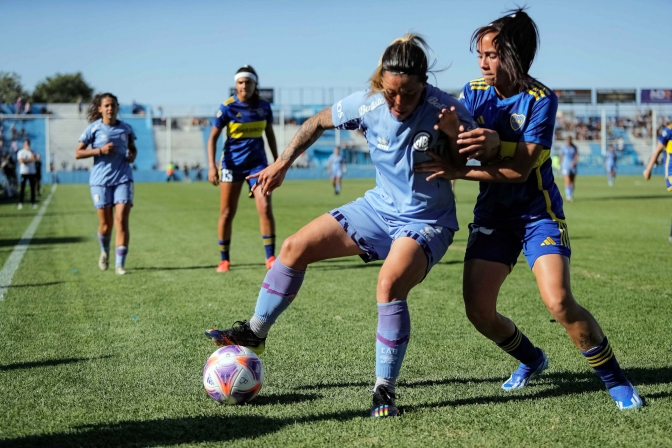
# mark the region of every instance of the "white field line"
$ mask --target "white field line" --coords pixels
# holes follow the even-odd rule
[[[4,301],[4,296],[11,285],[12,278],[28,248],[34,234],[37,229],[46,210],[51,200],[56,189],[56,184],[54,184],[49,195],[42,205],[40,209],[16,246],[0,272],[0,301]]]

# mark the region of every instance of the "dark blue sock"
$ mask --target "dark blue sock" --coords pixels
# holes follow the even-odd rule
[[[223,240],[218,240],[220,253],[222,261],[229,260],[229,252],[230,240],[222,241]]]
[[[541,357],[541,351],[533,345],[525,335],[516,327],[512,336],[501,343],[497,344],[502,349],[528,367],[536,367]]]
[[[597,374],[603,381],[608,389],[620,385],[626,384],[628,381],[621,369],[618,363],[606,336],[599,346],[582,353],[586,358]]]
[[[262,235],[264,246],[266,253],[266,257],[267,259],[274,255],[275,249],[275,235]]]

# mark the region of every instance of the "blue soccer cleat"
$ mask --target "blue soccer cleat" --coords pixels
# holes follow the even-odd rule
[[[544,351],[540,349],[542,358],[537,367],[533,369],[521,363],[518,368],[502,386],[502,390],[509,391],[525,387],[531,379],[535,378],[548,368],[548,358]]]
[[[631,410],[640,408],[644,404],[636,389],[629,381],[627,384],[613,387],[609,389],[609,393],[616,403],[619,410]]]

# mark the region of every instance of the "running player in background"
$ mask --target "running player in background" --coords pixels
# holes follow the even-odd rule
[[[667,190],[672,192],[672,123],[662,128],[659,137],[656,149],[643,173],[643,175],[646,180],[650,180],[652,171],[661,153],[665,150],[664,172]],[[672,227],[671,225],[668,241],[672,244]]]
[[[90,175],[90,186],[92,198],[99,218],[98,238],[101,250],[98,266],[102,270],[108,270],[110,241],[113,225],[116,229],[116,249],[115,272],[120,275],[126,274],[125,263],[130,239],[129,220],[130,212],[133,205],[134,188],[132,164],[138,153],[134,142],[136,137],[130,125],[117,119],[119,104],[117,98],[110,93],[102,93],[95,96],[88,110],[89,125],[80,137],[75,155],[76,159],[94,157],[94,165]]]
[[[251,322],[236,322],[232,328],[225,330],[211,329],[205,333],[220,345],[244,345],[261,354],[269,330],[279,316],[295,298],[302,284],[308,265],[321,260],[358,255],[365,261],[385,260],[379,273],[376,295],[378,312],[378,323],[375,347],[376,379],[371,417],[388,417],[400,415],[395,403],[395,387],[410,335],[410,317],[406,299],[411,289],[424,279],[434,265],[443,257],[458,228],[453,194],[449,182],[441,179],[426,183],[424,176],[414,175],[414,163],[430,160],[426,152],[447,150],[444,154],[462,163],[454,139],[446,138],[434,128],[440,109],[450,109],[449,118],[460,121],[465,128],[474,128],[475,124],[463,106],[448,94],[427,83],[428,64],[426,43],[421,37],[409,34],[388,46],[370,80],[370,90],[354,93],[306,121],[277,161],[257,175],[256,196],[266,196],[281,185],[292,162],[328,129],[360,130],[365,132],[372,161],[376,168],[376,186],[361,198],[319,217],[285,240],[277,261],[264,279]]]
[[[230,268],[230,257],[229,253],[232,231],[232,226],[243,184],[248,176],[257,174],[268,166],[262,135],[265,133],[271,153],[277,160],[277,147],[273,127],[273,118],[270,104],[259,97],[258,80],[257,74],[251,66],[247,65],[239,69],[234,76],[236,94],[223,102],[216,114],[207,145],[209,166],[208,179],[212,184],[220,186],[220,213],[218,225],[218,240],[221,258],[216,272],[228,272]],[[270,269],[275,260],[275,225],[270,196],[255,195],[255,201],[260,220],[260,228],[266,255],[266,268]],[[219,172],[215,161],[217,140],[225,127],[226,137],[221,158]],[[257,178],[248,178],[248,184],[253,187]]]
[[[333,153],[330,157],[327,162],[329,174],[331,178],[334,191],[335,195],[339,195],[341,191],[341,182],[346,163],[342,156],[339,154],[340,150],[338,146],[334,148]]]
[[[556,321],[563,325],[570,338],[605,384],[619,409],[634,409],[643,405],[642,400],[621,369],[608,340],[594,317],[577,303],[571,291],[569,264],[571,250],[560,194],[554,181],[550,157],[558,99],[553,92],[528,74],[537,51],[538,37],[536,25],[522,8],[485,26],[476,30],[472,36],[472,47],[477,49],[479,65],[484,77],[470,82],[464,88],[460,99],[482,128],[458,135],[457,143],[464,146],[459,152],[488,162],[498,155],[498,162],[478,166],[452,166],[434,156],[435,161],[417,166],[418,171],[434,172],[426,180],[433,181],[439,177],[480,181],[480,191],[474,211],[465,258],[463,288],[467,316],[476,329],[521,363],[519,367],[501,387],[508,391],[522,388],[549,366],[546,353],[532,343],[511,320],[498,313],[496,307],[499,290],[515,264],[522,249],[534,274],[544,303]],[[449,135],[458,131],[442,118],[439,125]]]
[[[614,147],[611,143],[608,147],[607,153],[605,157],[605,170],[607,171],[608,181],[608,186],[612,187],[617,173],[616,164],[617,159]]]
[[[561,148],[560,157],[561,172],[564,177],[565,191],[565,199],[571,203],[573,200],[576,176],[577,174],[577,168],[579,160],[578,149],[573,143],[571,135],[566,138],[566,145]]]

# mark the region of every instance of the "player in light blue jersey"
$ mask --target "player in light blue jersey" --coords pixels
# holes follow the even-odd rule
[[[619,409],[636,409],[643,404],[636,390],[625,376],[604,333],[593,316],[576,302],[570,287],[569,259],[571,252],[561,197],[554,181],[550,157],[557,105],[555,94],[528,74],[537,50],[538,37],[536,25],[522,8],[475,31],[472,37],[472,48],[476,47],[483,78],[467,83],[460,98],[480,126],[476,131],[459,133],[456,143],[465,146],[460,151],[469,157],[476,157],[486,164],[479,166],[452,166],[440,160],[418,166],[417,170],[436,173],[427,179],[432,182],[439,176],[480,182],[480,192],[475,208],[465,257],[463,291],[467,316],[478,331],[520,362],[519,367],[501,387],[507,391],[522,388],[548,367],[548,356],[539,348],[534,346],[510,319],[498,313],[496,307],[499,290],[515,264],[522,249],[536,278],[542,300],[556,321],[560,323],[604,383]],[[458,133],[458,129],[442,120],[439,126],[449,134]]]
[[[220,345],[244,345],[260,353],[264,350],[266,337],[271,326],[297,295],[309,264],[326,259],[358,255],[365,261],[384,260],[377,282],[378,324],[375,346],[376,356],[376,379],[371,417],[397,416],[399,411],[395,404],[395,387],[410,335],[410,317],[406,300],[411,289],[423,280],[433,266],[443,257],[458,227],[450,182],[442,179],[426,183],[425,176],[414,174],[414,163],[430,160],[428,151],[434,151],[463,164],[454,140],[443,136],[435,127],[440,110],[446,110],[466,128],[476,127],[467,110],[449,95],[427,83],[428,64],[426,43],[418,36],[410,34],[393,42],[385,51],[370,81],[370,89],[352,94],[306,121],[277,161],[256,176],[255,192],[266,196],[280,186],[291,163],[328,129],[360,130],[364,132],[376,171],[376,185],[362,197],[319,217],[285,240],[278,258],[264,279],[251,322],[237,322],[228,330],[211,329],[205,333]],[[331,348],[319,346],[319,351]]]
[[[668,124],[661,129],[658,140],[657,146],[646,168],[643,173],[644,178],[649,181],[652,171],[661,153],[665,152],[664,167],[664,173],[666,186],[667,190],[672,192],[672,124]],[[671,225],[668,241],[672,244],[672,227]]]
[[[560,161],[561,171],[564,178],[565,190],[565,199],[571,203],[573,200],[575,185],[575,181],[578,170],[579,155],[577,147],[573,144],[572,137],[568,136],[566,139],[566,145],[561,148],[560,157]]]
[[[611,143],[608,147],[607,153],[605,157],[605,169],[607,173],[608,179],[608,185],[612,188],[617,172],[617,168],[616,166],[617,158],[614,147]]]
[[[103,93],[95,96],[88,112],[89,125],[80,137],[75,156],[78,159],[94,157],[94,164],[89,181],[93,202],[99,218],[98,238],[101,250],[98,266],[102,270],[107,270],[109,261],[109,249],[113,224],[116,229],[116,249],[115,272],[120,275],[126,274],[125,263],[130,239],[129,218],[133,201],[134,189],[132,164],[138,153],[134,142],[136,137],[130,125],[117,119],[119,106],[117,98],[110,93]]]
[[[223,102],[216,113],[207,146],[209,170],[208,179],[212,184],[220,186],[220,214],[218,224],[218,241],[221,258],[216,271],[221,273],[230,271],[230,248],[233,220],[237,210],[239,198],[246,179],[251,189],[257,180],[246,176],[258,173],[268,166],[262,135],[265,133],[272,156],[277,160],[277,147],[273,127],[273,117],[270,103],[261,99],[259,95],[257,72],[250,66],[246,65],[239,69],[234,76],[236,94]],[[260,229],[266,257],[266,268],[270,269],[275,260],[275,223],[270,196],[254,195],[250,190],[250,197],[254,197],[259,217]],[[226,137],[218,171],[215,159],[217,141],[225,128]]]
[[[346,164],[344,158],[340,154],[340,149],[338,146],[334,148],[333,153],[330,157],[327,162],[328,171],[331,178],[334,191],[335,195],[339,195],[341,191],[341,182],[345,168]]]

